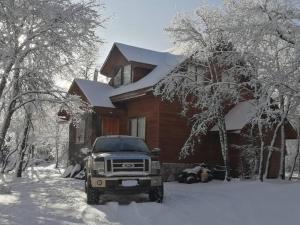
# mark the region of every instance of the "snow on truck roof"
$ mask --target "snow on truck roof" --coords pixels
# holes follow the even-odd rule
[[[101,82],[79,79],[74,80],[86,96],[92,106],[106,107],[115,108],[111,101],[110,102],[110,97],[134,91],[146,88],[151,88],[171,72],[174,68],[180,64],[186,59],[184,56],[172,54],[168,52],[160,52],[142,48],[132,46],[119,43],[113,44],[118,48],[127,60],[137,62],[154,65],[155,67],[151,72],[141,79],[136,82],[121,86],[117,88],[114,88],[107,84]]]
[[[225,116],[225,118],[226,130],[230,131],[237,130],[241,130],[250,120],[255,114],[255,107],[253,103],[253,100],[250,100],[246,101],[240,102],[233,107]],[[219,130],[216,124],[210,131],[217,131]]]

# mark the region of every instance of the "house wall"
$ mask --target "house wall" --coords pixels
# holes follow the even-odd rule
[[[180,104],[176,103],[172,103],[164,102],[160,101],[159,110],[159,145],[162,150],[161,159],[163,162],[172,163],[182,162],[183,163],[194,163],[209,162],[214,164],[218,164],[222,159],[219,149],[220,145],[215,139],[218,139],[218,135],[213,133],[209,133],[201,138],[201,142],[196,145],[194,151],[190,156],[188,156],[184,159],[179,159],[179,155],[182,147],[189,136],[191,127],[186,117],[180,116],[181,108]]]
[[[81,148],[91,148],[96,137],[100,136],[101,134],[101,129],[100,131],[101,123],[100,117],[98,114],[94,113],[88,113],[90,114],[85,114],[82,118],[85,122],[85,131],[84,142],[82,143],[76,143],[76,128],[71,122],[69,129],[69,164],[73,165],[77,163],[81,164],[83,163],[83,159],[86,155],[81,152]]]
[[[129,134],[129,126],[128,121],[130,118],[141,117],[145,117],[146,119],[146,129],[145,134],[146,138],[145,140],[151,149],[154,148],[159,147],[159,103],[158,99],[151,96],[146,95],[144,96],[143,96],[127,102],[127,115],[122,119],[127,121],[123,121],[123,126],[126,126],[126,134]]]

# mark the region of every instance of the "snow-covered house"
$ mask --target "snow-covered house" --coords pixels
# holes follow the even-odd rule
[[[69,89],[69,93],[78,95],[93,106],[94,114],[87,114],[80,124],[76,129],[71,123],[70,128],[69,151],[69,158],[71,162],[80,162],[84,156],[79,150],[83,147],[90,147],[97,136],[117,134],[124,134],[138,136],[145,139],[150,148],[161,148],[160,159],[162,163],[165,177],[193,163],[206,162],[212,164],[223,164],[217,128],[213,127],[205,137],[201,137],[202,140],[194,154],[184,159],[179,160],[179,153],[189,134],[188,120],[179,115],[181,108],[179,104],[163,102],[160,98],[153,95],[153,87],[176,67],[185,61],[185,57],[165,52],[159,52],[118,43],[115,42],[100,71],[104,75],[112,79],[108,84],[95,81],[75,79]],[[237,144],[243,143],[242,130],[246,127],[252,113],[251,100],[237,104],[229,111],[225,118],[229,133],[228,137],[230,143]],[[240,169],[240,155],[237,149],[230,148],[230,161],[234,174],[238,174]],[[279,164],[275,156],[271,168],[273,176],[277,175]]]

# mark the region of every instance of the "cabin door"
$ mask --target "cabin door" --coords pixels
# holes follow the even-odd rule
[[[119,118],[113,117],[102,117],[102,135],[119,135]]]

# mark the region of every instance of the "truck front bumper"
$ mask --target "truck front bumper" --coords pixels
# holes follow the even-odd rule
[[[122,193],[126,194],[126,193],[130,194],[147,193],[153,189],[162,186],[162,180],[161,176],[148,176],[146,177],[92,177],[90,178],[91,186],[101,192],[106,193]],[[132,181],[133,185],[124,185],[129,182]]]

